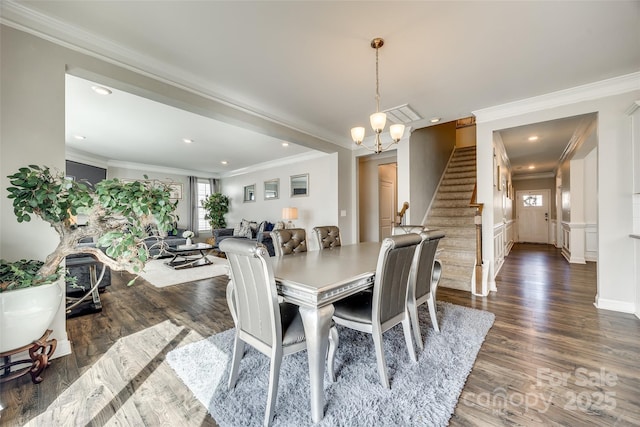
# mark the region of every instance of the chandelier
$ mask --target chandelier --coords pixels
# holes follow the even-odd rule
[[[379,111],[380,107],[379,79],[378,64],[378,51],[384,44],[383,38],[374,38],[371,42],[371,47],[376,50],[376,112],[370,116],[370,123],[372,128],[375,133],[375,144],[371,147],[363,143],[365,132],[365,127],[355,127],[351,129],[351,136],[356,145],[364,147],[376,153],[379,153],[387,149],[392,145],[398,143],[403,136],[405,128],[404,124],[395,124],[390,126],[389,131],[392,140],[384,147],[381,140],[381,134],[385,127],[387,117],[385,113]]]

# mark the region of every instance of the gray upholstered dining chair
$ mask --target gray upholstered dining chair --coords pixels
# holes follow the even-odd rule
[[[276,402],[281,362],[283,357],[307,349],[303,324],[297,305],[285,302],[279,303],[274,275],[268,251],[265,247],[249,240],[229,238],[220,243],[220,248],[225,252],[229,262],[232,285],[229,297],[233,305],[231,309],[236,326],[232,364],[229,377],[228,388],[234,388],[239,376],[240,363],[243,358],[245,343],[250,345],[262,353],[270,357],[269,387],[264,422],[265,426],[269,426],[273,418]],[[338,337],[337,329],[333,326],[329,333],[328,370],[331,381],[335,380],[334,360]]]
[[[341,246],[341,240],[340,231],[337,226],[318,226],[313,228],[313,232],[316,237],[319,249],[322,250],[328,248],[332,248],[336,247]]]
[[[422,241],[418,234],[405,234],[384,239],[379,253],[374,282],[373,292],[362,292],[334,303],[334,321],[338,324],[363,332],[372,334],[375,348],[378,370],[381,384],[389,389],[389,383],[382,339],[382,333],[402,322],[407,349],[412,360],[417,360],[411,334],[409,317],[406,308],[409,275],[416,247]]]
[[[307,252],[306,233],[305,229],[299,228],[294,228],[292,229],[285,229],[275,230],[271,232],[276,257],[277,256],[289,255],[294,253]]]
[[[440,239],[444,237],[444,233],[439,231],[427,231],[420,234],[422,240],[415,252],[409,277],[409,288],[408,293],[407,308],[411,320],[414,337],[420,350],[424,348],[421,336],[417,310],[419,306],[427,301],[433,327],[435,331],[439,332],[435,302],[436,300],[436,292],[442,271],[442,266],[439,260],[435,259],[438,246]]]

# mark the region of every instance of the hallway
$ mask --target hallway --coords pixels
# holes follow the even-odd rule
[[[438,290],[438,299],[490,311],[496,314],[496,320],[486,339],[451,420],[451,425],[491,425],[504,424],[537,425],[640,425],[640,321],[635,315],[596,309],[593,304],[596,292],[596,263],[568,264],[559,250],[551,245],[515,244],[496,279],[498,292],[483,298],[469,297],[468,293],[443,288]]]

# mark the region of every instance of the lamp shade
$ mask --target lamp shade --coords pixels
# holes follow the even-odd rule
[[[370,116],[370,120],[371,126],[376,133],[381,133],[384,128],[386,124],[386,114],[381,112],[376,112]]]
[[[398,142],[402,137],[404,133],[405,128],[405,124],[395,124],[390,126],[390,134],[392,139],[396,142]]]
[[[282,213],[282,218],[286,220],[294,220],[298,219],[298,209],[294,207],[286,207],[288,208],[283,208]]]
[[[359,144],[364,140],[365,132],[365,128],[363,127],[355,127],[351,129],[351,134],[352,138],[355,143]]]

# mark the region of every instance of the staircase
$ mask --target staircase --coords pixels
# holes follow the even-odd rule
[[[438,257],[443,265],[443,271],[439,285],[450,288],[471,291],[471,281],[475,266],[476,250],[476,239],[474,217],[476,209],[468,207],[470,202],[476,182],[476,147],[456,148],[453,156],[446,170],[425,224],[430,229],[437,229],[443,231],[446,237],[440,240]]]

